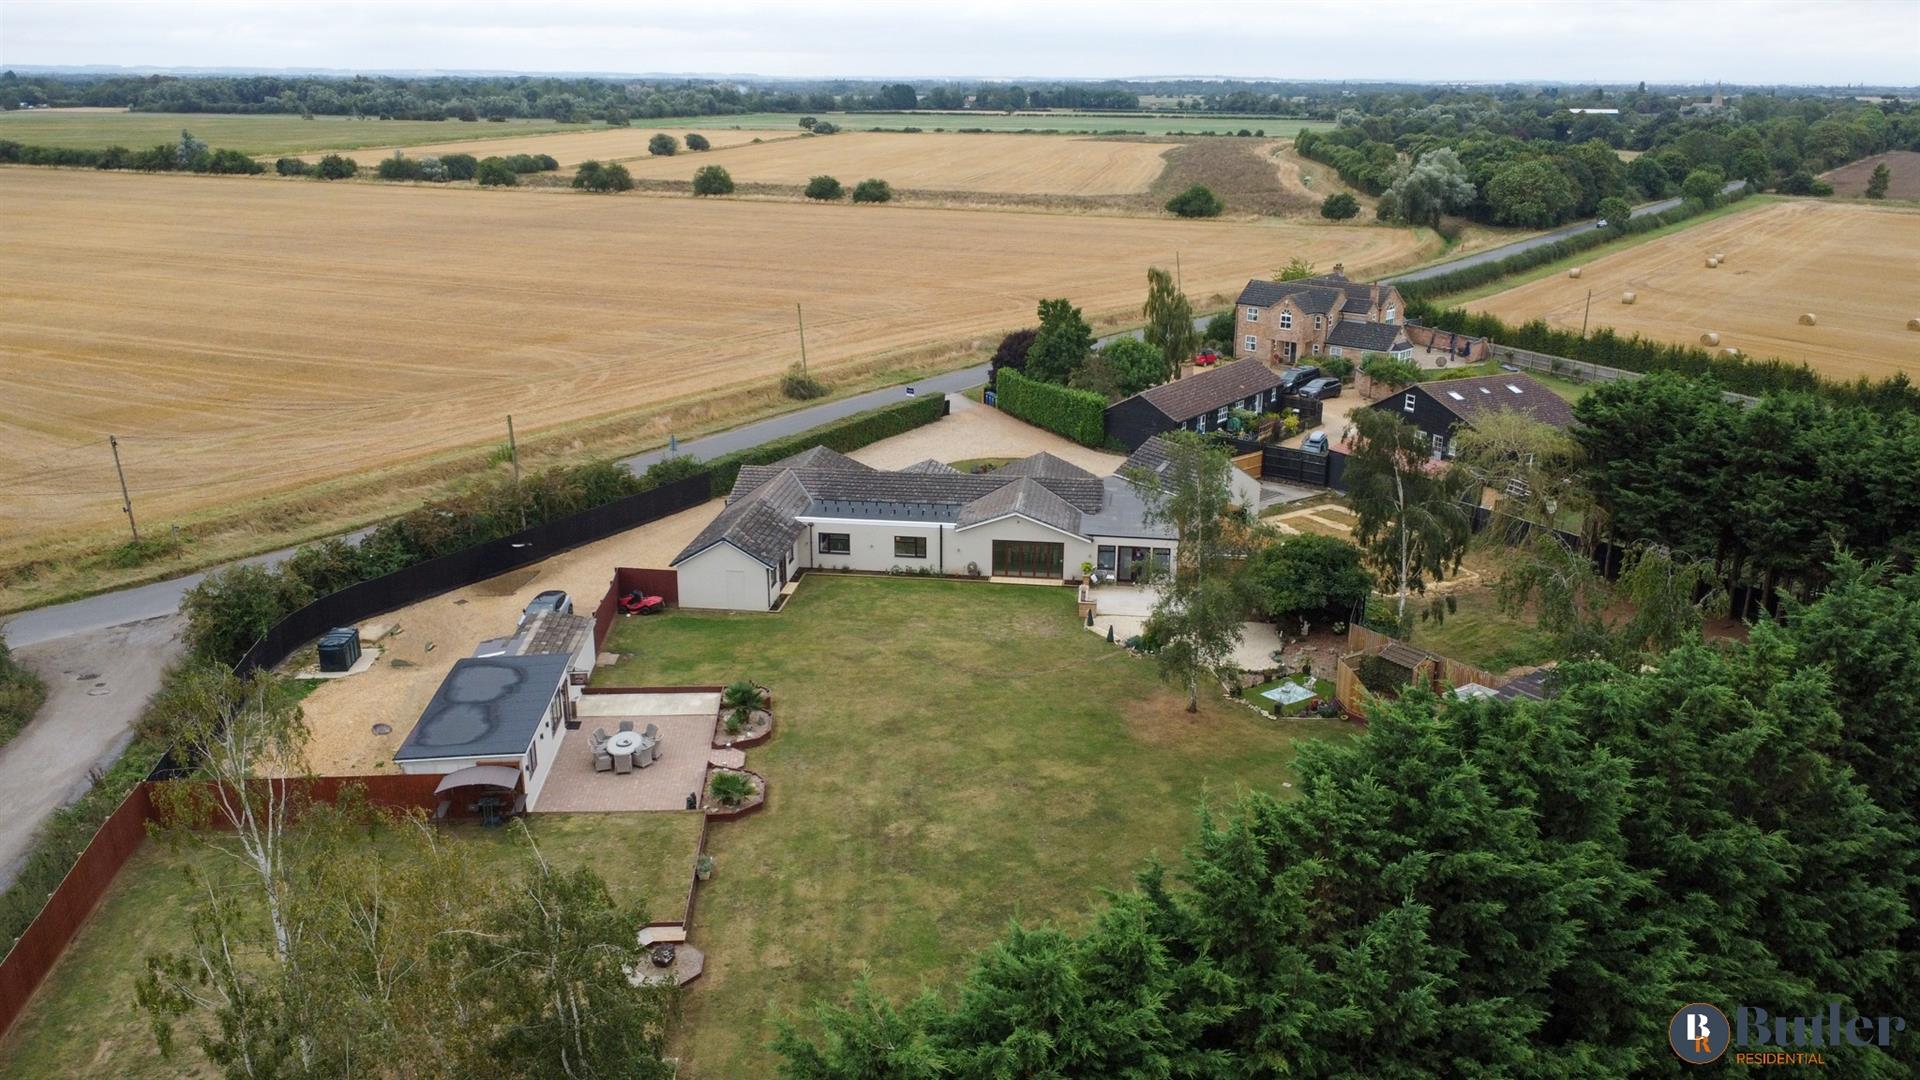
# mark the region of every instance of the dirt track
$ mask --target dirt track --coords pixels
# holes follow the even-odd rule
[[[1560,273],[1469,304],[1515,324],[1539,317],[1556,326],[1577,330],[1591,289],[1592,325],[1695,345],[1704,331],[1720,334],[1720,348],[1735,348],[1752,357],[1805,362],[1831,377],[1883,379],[1901,371],[1920,376],[1920,333],[1906,330],[1906,320],[1920,316],[1920,211],[1797,200],[1744,211],[1588,262],[1577,280]],[[1704,267],[1706,255],[1723,252],[1727,259],[1717,270]],[[1814,327],[1798,324],[1803,312],[1816,316]],[[1622,292],[1636,292],[1633,306],[1621,303]]]
[[[104,436],[117,433],[143,526],[155,531],[213,508],[259,507],[294,490],[310,501],[318,484],[385,485],[375,472],[457,449],[504,443],[504,416],[512,412],[523,438],[637,410],[682,426],[716,396],[767,386],[797,357],[793,305],[806,303],[808,357],[823,372],[874,366],[930,344],[985,339],[1029,321],[1038,298],[1067,295],[1093,315],[1137,311],[1147,267],[1181,257],[1186,291],[1203,304],[1298,254],[1325,266],[1341,260],[1355,276],[1410,263],[1426,253],[1411,230],[1141,219],[350,184],[341,185],[0,168],[0,274],[10,285],[0,320],[0,512],[8,521],[0,568],[58,537],[107,538],[125,525]]]

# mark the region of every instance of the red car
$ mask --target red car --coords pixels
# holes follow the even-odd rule
[[[1215,351],[1207,350],[1198,353],[1194,358],[1193,362],[1195,367],[1209,366],[1214,365],[1218,360],[1218,355]]]
[[[655,595],[645,595],[638,590],[628,592],[621,597],[619,603],[624,614],[630,616],[635,614],[646,615],[656,614],[665,610],[665,602],[663,597]]]

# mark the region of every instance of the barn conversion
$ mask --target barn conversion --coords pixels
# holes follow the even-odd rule
[[[820,446],[767,466],[743,466],[722,512],[674,560],[682,607],[770,610],[792,577],[807,568],[1069,581],[1082,577],[1082,563],[1125,581],[1139,568],[1170,561],[1178,537],[1170,527],[1147,520],[1146,507],[1121,473],[1101,477],[1050,454],[1040,453],[984,474],[967,474],[930,460],[899,470],[877,470]]]

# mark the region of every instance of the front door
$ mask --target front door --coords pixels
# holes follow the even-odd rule
[[[1295,361],[1297,353],[1297,343],[1292,341],[1283,342],[1283,358],[1287,363],[1291,364]]]
[[[1064,579],[1064,544],[1026,541],[1007,541],[995,540],[992,548],[993,576]]]

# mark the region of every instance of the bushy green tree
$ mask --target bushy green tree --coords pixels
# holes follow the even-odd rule
[[[1078,309],[1065,299],[1050,299],[1040,301],[1038,308],[1039,327],[1032,343],[1026,353],[1023,368],[1025,374],[1037,380],[1064,385],[1086,360],[1094,344],[1094,334]]]
[[[1433,455],[1426,435],[1391,412],[1361,408],[1350,415],[1353,432],[1345,477],[1356,522],[1353,535],[1396,596],[1396,616],[1404,633],[1411,624],[1407,605],[1411,593],[1424,593],[1428,581],[1438,581],[1458,569],[1471,535],[1468,513],[1462,500],[1472,482],[1450,470],[1439,472],[1428,467]]]
[[[723,166],[715,165],[701,167],[695,174],[692,184],[693,193],[697,196],[732,194],[736,187],[729,173]]]
[[[852,190],[852,201],[856,203],[888,203],[894,195],[889,183],[882,179],[870,178],[860,181]]]
[[[1319,213],[1321,217],[1332,220],[1348,220],[1358,215],[1360,211],[1359,203],[1353,195],[1345,192],[1337,192],[1328,196],[1322,202]]]
[[[1577,204],[1576,193],[1565,175],[1543,161],[1534,160],[1511,163],[1498,170],[1488,182],[1484,194],[1495,222],[1523,227],[1544,228],[1567,221],[1572,215]]]
[[[1301,256],[1294,256],[1286,266],[1276,269],[1273,276],[1275,281],[1283,282],[1307,279],[1317,276],[1317,271],[1314,265]]]
[[[316,598],[303,582],[255,564],[235,564],[210,572],[182,597],[181,609],[187,623],[182,635],[190,654],[211,662],[230,664],[238,661],[266,631],[286,616]]]
[[[1364,604],[1374,587],[1374,578],[1364,565],[1361,549],[1341,539],[1313,534],[1286,535],[1257,550],[1248,562],[1245,573],[1250,597],[1259,611],[1273,622],[1291,619],[1347,618]]]
[[[358,165],[353,159],[337,154],[327,154],[314,166],[314,173],[325,181],[352,177],[358,174]]]
[[[804,192],[806,198],[822,201],[837,201],[845,196],[843,185],[834,177],[827,174],[811,177]]]
[[[624,165],[617,163],[603,163],[596,160],[586,160],[578,166],[571,186],[578,189],[596,192],[618,192],[630,190],[634,185],[631,175]]]
[[[1246,600],[1238,579],[1239,561],[1230,539],[1230,462],[1225,452],[1196,432],[1174,432],[1164,436],[1169,464],[1159,472],[1140,471],[1125,478],[1146,507],[1147,521],[1172,527],[1179,539],[1170,568],[1154,577],[1161,591],[1142,633],[1159,644],[1153,655],[1163,677],[1186,691],[1189,712],[1197,712],[1201,681],[1231,675],[1235,650],[1241,639]]]
[[[1876,164],[1865,187],[1865,197],[1869,199],[1884,199],[1890,185],[1891,176],[1887,164],[1883,161]]]
[[[301,159],[292,157],[280,157],[275,164],[275,170],[278,175],[287,176],[299,176],[306,175],[312,171],[312,166],[308,163]]]
[[[1165,205],[1165,209],[1179,216],[1187,218],[1205,218],[1218,216],[1225,210],[1225,202],[1208,187],[1196,184],[1171,198]]]
[[[1632,217],[1632,206],[1626,199],[1616,196],[1611,196],[1600,201],[1597,210],[1598,216],[1606,222],[1608,228],[1618,234],[1624,234]]]
[[[711,143],[705,136],[698,133],[687,133],[684,138],[685,147],[690,151],[705,151],[711,149]]]
[[[1392,180],[1380,200],[1379,215],[1382,219],[1432,227],[1438,225],[1443,215],[1465,209],[1474,201],[1476,193],[1472,178],[1453,150],[1442,148],[1425,153],[1413,165],[1397,165]]]
[[[679,140],[672,135],[665,133],[657,133],[649,139],[648,146],[649,154],[655,156],[673,156],[679,149]]]
[[[1681,184],[1681,191],[1684,197],[1703,206],[1711,207],[1717,204],[1726,181],[1724,176],[1718,169],[1704,168],[1694,170],[1688,174]]]
[[[1091,354],[1085,362],[1069,379],[1069,385],[1101,393],[1111,400],[1127,397],[1166,381],[1167,368],[1159,350],[1141,339],[1123,336]]]
[[[462,153],[440,155],[439,160],[448,181],[464,181],[476,179],[478,162],[474,155]]]
[[[1171,275],[1162,268],[1154,267],[1148,270],[1149,293],[1142,310],[1147,322],[1143,330],[1143,341],[1160,356],[1157,372],[1139,371],[1141,377],[1151,377],[1152,381],[1139,386],[1132,393],[1170,378],[1179,378],[1184,364],[1193,356],[1196,336],[1192,306]],[[1129,385],[1137,384],[1138,379],[1127,379]]]
[[[497,156],[490,156],[479,161],[476,166],[475,179],[480,186],[517,186],[519,182],[517,173],[504,158]]]

